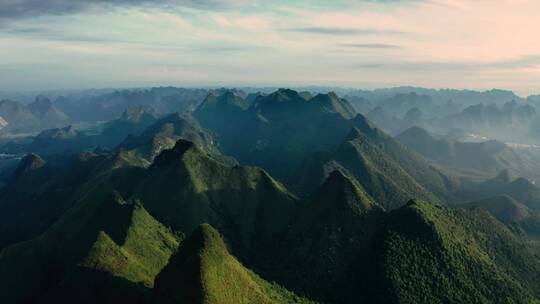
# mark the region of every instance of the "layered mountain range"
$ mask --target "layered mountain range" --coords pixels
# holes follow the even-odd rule
[[[28,152],[4,178],[0,194],[0,291],[3,303],[417,303],[534,303],[539,301],[540,247],[537,239],[540,231],[540,188],[520,174],[527,165],[502,142],[466,143],[439,137],[415,127],[395,138],[383,131],[335,93],[309,94],[281,88],[269,94],[244,94],[240,91],[212,90],[192,112],[160,114],[143,106],[126,109],[120,117],[101,125],[93,135],[71,126],[45,131],[21,149]],[[473,166],[477,174],[467,173],[466,168]]]
[[[38,96],[35,101],[27,105],[11,100],[4,100],[0,101],[0,130],[4,133],[28,133],[50,128],[64,126],[70,122],[70,118],[56,107],[53,104],[47,97]]]

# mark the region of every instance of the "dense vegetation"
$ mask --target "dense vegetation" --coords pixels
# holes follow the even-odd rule
[[[113,110],[120,116],[87,133],[68,126],[41,132],[28,143],[9,144],[3,148],[27,152],[21,160],[3,169],[0,197],[0,292],[2,303],[373,303],[540,303],[540,189],[532,181],[518,176],[528,165],[503,143],[465,144],[455,139],[439,138],[420,128],[413,128],[394,139],[360,114],[345,100],[334,93],[316,94],[283,89],[267,94],[245,94],[232,90],[214,90],[198,103],[188,98],[182,106],[173,101],[186,91],[165,88],[131,94],[140,107]],[[174,108],[189,107],[194,113],[169,113]],[[124,94],[109,95],[120,104],[126,104]],[[48,103],[41,100],[30,108],[48,108]],[[406,103],[428,102],[409,95]],[[474,160],[466,157],[468,151],[476,151]],[[475,175],[463,169],[475,165]],[[87,100],[89,109],[96,101]]]

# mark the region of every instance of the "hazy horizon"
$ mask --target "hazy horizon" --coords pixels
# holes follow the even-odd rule
[[[493,87],[484,89],[451,87],[428,87],[412,85],[369,87],[356,87],[333,85],[274,85],[228,85],[224,84],[206,85],[185,84],[177,83],[157,83],[150,85],[131,86],[87,87],[59,88],[42,88],[9,90],[0,90],[0,94],[7,94],[7,96],[20,94],[32,96],[36,94],[52,94],[73,93],[89,91],[99,91],[148,90],[153,88],[168,87],[191,89],[235,89],[242,90],[267,91],[271,92],[281,88],[285,89],[302,90],[317,92],[329,92],[337,90],[350,91],[369,91],[403,89],[416,89],[442,91],[446,90],[465,91],[469,91],[483,93],[491,91],[506,91],[511,92],[519,97],[524,98],[540,95],[540,91],[527,94],[521,94],[520,92],[509,89]],[[0,99],[7,98],[4,96],[0,95]]]
[[[229,87],[260,86],[280,87],[327,86],[368,89],[383,87],[407,86],[485,90],[496,88],[511,90],[523,96],[540,93],[540,42],[529,39],[540,33],[536,21],[540,3],[532,0],[505,0],[493,5],[493,1],[433,0],[300,1],[208,0],[204,1],[170,0],[162,4],[145,0],[102,1],[66,0],[35,1],[31,0],[14,0],[0,4],[0,55],[3,60],[0,64],[0,91],[56,90],[125,87],[146,87],[162,85],[185,86],[225,86]]]

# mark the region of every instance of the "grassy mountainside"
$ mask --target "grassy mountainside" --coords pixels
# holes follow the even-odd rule
[[[299,294],[311,295],[315,300],[327,303],[533,303],[539,300],[537,275],[540,268],[540,252],[538,246],[506,226],[482,209],[452,209],[416,200],[393,211],[385,212],[356,185],[340,173],[332,173],[312,202],[308,203],[284,241],[277,246],[278,259],[264,271],[265,275],[275,279]]]
[[[532,303],[538,301],[536,278],[540,267],[537,248],[531,247],[492,217],[480,210],[473,212],[461,209],[451,210],[414,200],[406,206],[392,213],[386,230],[382,247],[381,264],[385,288],[389,293],[389,301],[396,303],[432,303],[437,302],[460,303]]]
[[[216,230],[206,223],[196,229],[182,244],[179,250],[159,275],[156,280],[156,286],[153,291],[156,299],[159,303],[202,303],[206,304],[223,303],[310,303],[312,302],[296,296],[277,285],[266,282],[254,273],[242,265],[239,261],[229,254],[225,244]]]
[[[363,186],[368,193],[384,206],[390,208],[402,205],[411,198],[422,198],[432,201],[441,201],[452,202],[459,189],[459,183],[450,176],[431,166],[420,156],[399,143],[375,127],[363,117],[357,116],[354,120],[356,125],[341,145],[332,153],[320,153],[306,160],[297,173],[297,188],[300,193],[308,193],[324,180],[327,175],[335,169],[346,170]]]
[[[4,249],[0,255],[2,294],[8,294],[7,303],[18,303],[23,301],[48,299],[48,301],[86,301],[95,302],[94,293],[107,296],[106,300],[115,298],[123,289],[122,285],[139,286],[134,292],[153,286],[154,278],[165,265],[179,243],[179,237],[150,216],[138,202],[125,201],[118,192],[113,191],[110,196],[96,195],[79,202],[39,238]]]
[[[269,252],[270,256],[277,256],[273,259],[265,258],[271,262],[261,266],[270,276],[290,287],[299,293],[315,297],[322,302],[339,303],[365,302],[370,298],[368,290],[376,288],[376,284],[371,284],[369,279],[374,272],[373,267],[374,255],[373,242],[384,217],[384,212],[362,188],[340,171],[334,171],[305,205],[286,237],[275,250]]]
[[[421,185],[440,199],[449,202],[451,202],[456,199],[455,196],[459,189],[460,185],[450,173],[443,172],[427,163],[424,158],[412,150],[404,146],[387,134],[381,131],[362,116],[357,116],[355,125],[376,145],[390,157],[395,161],[412,177]]]
[[[297,199],[259,168],[230,166],[217,160],[192,143],[180,140],[173,149],[164,151],[148,169],[119,153],[105,156],[99,159],[77,183],[72,175],[70,181],[76,184],[65,197],[49,197],[55,187],[46,188],[36,201],[59,205],[65,199],[61,213],[50,217],[48,226],[39,227],[44,231],[39,237],[5,248],[0,255],[0,281],[5,283],[0,293],[10,292],[8,303],[37,299],[55,299],[66,300],[66,295],[77,296],[76,299],[93,298],[92,290],[98,290],[99,299],[110,302],[123,295],[116,294],[133,289],[137,298],[146,297],[155,277],[175,250],[182,235],[190,233],[203,222],[213,223],[230,239],[235,251],[245,257],[251,256],[285,231],[298,205]],[[25,263],[30,258],[33,263]]]
[[[255,250],[264,240],[268,241],[285,230],[297,208],[298,200],[264,171],[258,168],[239,166],[230,166],[220,161],[191,142],[180,140],[173,149],[164,151],[149,169],[148,174],[134,195],[144,201],[153,201],[147,207],[150,212],[163,222],[177,230],[190,233],[201,223],[206,222],[210,223],[231,239],[234,245]]]
[[[263,278],[274,280],[291,291],[325,303],[355,303],[359,301],[377,303],[431,303],[436,302],[531,303],[539,299],[537,274],[540,270],[540,253],[537,245],[509,228],[481,209],[450,209],[419,201],[413,201],[394,211],[387,212],[352,178],[341,172],[333,172],[319,190],[306,202],[300,203],[262,170],[248,167],[230,167],[214,159],[192,143],[180,140],[173,149],[164,151],[149,168],[122,166],[98,170],[74,191],[72,206],[39,237],[3,249],[0,255],[0,292],[7,295],[6,303],[41,301],[58,302],[80,301],[110,303],[117,301],[149,302],[154,297],[163,303],[186,297],[190,303],[216,303],[241,302],[286,303],[307,301]],[[229,254],[218,233],[208,226],[198,227],[202,222],[211,222],[222,232],[238,260],[246,261],[255,272],[249,270]],[[192,235],[181,244],[184,234]]]

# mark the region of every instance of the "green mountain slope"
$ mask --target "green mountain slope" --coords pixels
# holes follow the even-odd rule
[[[261,267],[272,277],[301,294],[307,294],[327,303],[342,303],[365,302],[369,299],[370,290],[376,288],[376,284],[371,284],[371,278],[374,272],[373,268],[375,256],[373,244],[384,217],[384,212],[359,185],[339,171],[334,171],[305,205],[286,237],[278,246],[275,251],[269,251],[269,257],[263,258],[264,263]]]
[[[47,163],[40,157],[32,153],[22,159],[11,180],[0,190],[0,248],[13,243],[31,239],[37,237],[53,224],[73,204],[74,196],[77,192],[79,187],[94,174],[96,167],[105,160],[106,156],[85,153],[68,162],[68,166],[60,167]]]
[[[239,261],[229,254],[225,244],[217,231],[207,224],[202,224],[182,244],[179,250],[159,275],[156,280],[156,285],[153,291],[157,302],[162,303],[203,303],[207,304],[218,303],[222,304],[229,303],[308,303],[308,301],[298,297],[282,288],[276,285],[268,283],[251,271],[243,266]]]
[[[217,94],[213,93],[209,94],[194,112],[193,115],[203,127],[215,131],[222,139],[220,143],[229,149],[234,149],[234,143],[230,142],[232,138],[239,134],[239,128],[241,125],[248,117],[246,111],[249,107],[251,103],[231,91],[227,91],[222,94]]]
[[[140,135],[145,129],[157,121],[153,114],[152,114],[144,108],[140,106],[127,108],[120,117],[105,124],[99,136],[96,141],[99,145],[104,147],[113,148],[124,140],[128,135],[135,136]]]
[[[507,170],[502,170],[496,177],[492,178],[473,186],[474,187],[470,191],[472,195],[481,198],[499,195],[508,195],[527,206],[530,210],[540,211],[540,188],[528,180],[522,177],[516,178]]]
[[[483,142],[461,142],[450,139],[440,139],[430,134],[422,128],[416,127],[412,127],[396,137],[397,140],[429,159],[445,165],[460,169],[471,174],[483,176],[494,174],[499,172],[504,169],[509,169],[515,173],[528,173],[535,164],[528,163],[517,154],[514,150],[503,143],[494,140]]]
[[[284,240],[276,245],[275,251],[270,251],[270,255],[276,257],[274,263],[265,266],[264,261],[259,267],[267,277],[274,279],[298,294],[305,294],[325,303],[532,303],[539,301],[537,277],[540,269],[540,252],[538,246],[506,226],[482,209],[447,208],[416,200],[393,211],[385,212],[362,191],[360,187],[341,173],[334,172],[300,214],[297,220]]]
[[[66,126],[68,127],[51,129],[43,131],[36,136],[31,143],[25,150],[42,155],[65,154],[76,154],[94,146],[96,142],[94,137],[89,136],[77,130],[72,126]]]
[[[537,210],[532,210],[520,202],[508,195],[504,194],[483,199],[466,204],[465,207],[476,208],[481,208],[486,210],[499,220],[505,224],[511,229],[517,233],[525,235],[533,239],[537,239],[540,234],[540,214]]]
[[[496,218],[505,223],[520,222],[525,219],[531,216],[531,211],[524,205],[511,197],[507,195],[500,195],[472,202],[467,204],[468,207],[475,208],[484,208],[496,217]]]
[[[165,265],[179,243],[179,238],[148,214],[139,202],[125,201],[117,191],[100,199],[99,195],[80,202],[39,238],[4,249],[0,256],[0,266],[3,270],[0,276],[2,294],[8,294],[7,303],[17,303],[23,301],[45,299],[49,301],[83,301],[98,302],[91,299],[97,294],[110,294],[110,299],[117,297],[117,291],[122,292],[123,286],[117,288],[117,284],[131,286],[142,286],[131,290],[137,294],[137,290],[152,287],[154,278]],[[26,263],[29,258],[33,263]]]
[[[536,277],[540,268],[537,249],[529,246],[496,220],[480,210],[476,212],[461,209],[451,210],[421,202],[415,201],[391,214],[381,249],[380,264],[385,288],[388,292],[389,301],[395,303],[434,303],[438,302],[459,303],[532,303],[538,301]]]
[[[117,148],[117,150],[125,150],[151,163],[157,155],[158,155],[164,150],[172,148],[179,139],[189,140],[211,152],[218,154],[217,147],[215,146],[216,142],[212,133],[202,128],[197,121],[192,118],[189,114],[183,114],[175,113],[161,119],[147,128],[143,133],[138,136],[131,136],[125,139]]]
[[[259,95],[250,102],[244,100],[240,97],[231,93],[223,95],[219,97],[209,96],[194,114],[202,126],[215,132],[218,136],[221,151],[226,154],[234,157],[243,163],[262,167],[275,177],[287,183],[291,178],[296,168],[304,158],[314,152],[333,150],[348,133],[352,125],[351,121],[356,114],[350,104],[333,93],[321,94],[307,99],[296,91],[287,89],[280,89],[268,95]]]
[[[313,139],[326,123],[339,122],[320,136],[324,138],[320,146],[301,146],[298,154],[289,154],[292,143],[282,151],[296,162],[299,155],[311,155],[297,175],[306,196],[300,200],[262,168],[241,166],[218,154],[215,135],[205,130],[191,117],[177,114],[165,117],[137,136],[129,137],[117,150],[80,154],[70,161],[55,163],[34,154],[25,157],[0,192],[0,294],[4,303],[308,303],[308,298],[327,303],[536,303],[540,300],[540,247],[537,240],[538,187],[523,178],[514,179],[507,170],[491,180],[471,185],[467,197],[484,199],[470,204],[444,207],[439,202],[457,202],[455,181],[416,153],[375,127],[363,117],[350,112],[345,102],[330,94],[311,97],[282,89],[276,94],[254,97],[241,111],[257,113],[245,122],[259,128],[253,134],[266,136],[277,151],[278,143],[295,138],[307,130],[311,137],[297,142],[303,145]],[[292,108],[301,112],[300,116],[316,120],[315,126],[309,124],[280,137],[273,133],[298,124],[289,112]],[[235,94],[228,97],[234,106],[240,101]],[[343,138],[329,138],[344,131]],[[269,153],[262,143],[260,154]]]
[[[178,245],[179,236],[190,233],[203,222],[214,223],[231,241],[232,248],[243,258],[248,259],[284,233],[298,208],[298,200],[262,170],[250,167],[229,166],[190,142],[180,140],[173,149],[164,151],[148,169],[117,153],[95,158],[100,158],[78,182],[73,174],[69,180],[77,184],[66,196],[50,197],[54,187],[46,188],[37,201],[62,205],[60,217],[50,216],[52,223],[39,229],[46,229],[40,236],[31,240],[4,248],[0,257],[0,280],[3,284],[0,294],[10,290],[9,304],[34,299],[58,299],[65,302],[67,295],[83,299],[87,297],[93,302],[101,300],[108,302],[123,296],[124,291],[136,297],[146,298],[156,276]],[[37,213],[40,217],[47,218],[44,214]],[[30,258],[33,263],[25,263]]]
[[[173,149],[164,151],[154,162],[134,195],[144,201],[153,203],[147,205],[148,210],[163,222],[177,230],[189,234],[200,224],[206,222],[216,227],[236,245],[244,249],[254,250],[285,230],[297,208],[298,200],[264,171],[258,168],[241,166],[229,166],[189,141],[179,140]]]
[[[358,128],[364,134],[376,145],[395,161],[412,177],[421,185],[426,189],[435,195],[439,199],[447,202],[451,202],[456,199],[456,193],[458,193],[461,185],[453,176],[450,172],[444,172],[439,169],[432,166],[421,156],[412,150],[401,144],[390,136],[374,126],[362,116],[357,116],[355,120],[355,124]]]
[[[320,153],[306,160],[296,174],[297,182],[296,188],[301,193],[309,193],[327,177],[329,173],[336,169],[346,170],[356,179],[373,198],[385,207],[390,208],[402,205],[411,198],[421,198],[436,202],[437,201],[451,202],[455,200],[455,194],[459,189],[459,183],[438,169],[431,166],[420,156],[399,143],[375,127],[363,117],[359,115],[354,120],[355,126],[342,144],[332,153]]]

